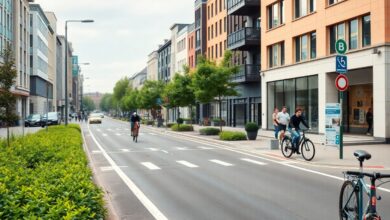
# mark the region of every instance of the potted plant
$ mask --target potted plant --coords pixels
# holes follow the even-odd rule
[[[258,133],[259,127],[256,123],[250,122],[245,125],[245,129],[247,133],[248,139],[251,140],[256,140]]]

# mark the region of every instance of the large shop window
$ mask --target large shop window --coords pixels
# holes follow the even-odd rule
[[[280,26],[280,25],[285,23],[284,14],[284,0],[281,0],[267,7],[268,21],[268,29],[271,29]]]
[[[267,119],[268,125],[268,129],[273,129],[272,113],[275,107],[280,109],[282,106],[286,106],[291,117],[294,113],[296,108],[300,108],[303,109],[303,114],[310,126],[314,132],[318,132],[318,77],[316,74],[315,76],[311,76],[292,79],[280,80],[282,81],[269,82],[267,86],[268,108],[268,114]]]
[[[369,46],[371,43],[371,32],[370,15],[366,15],[361,17],[349,20],[329,27],[329,48],[330,54],[335,54],[335,44],[338,39],[343,39],[347,42],[349,50],[359,49],[361,47]]]

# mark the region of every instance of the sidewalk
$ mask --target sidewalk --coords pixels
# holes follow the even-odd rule
[[[384,144],[358,145],[344,147],[344,160],[339,160],[339,151],[337,147],[327,146],[323,145],[323,139],[322,135],[310,134],[307,136],[315,143],[316,151],[316,155],[312,162],[305,162],[302,157],[294,154],[290,160],[308,166],[316,166],[329,168],[348,169],[358,169],[358,162],[352,153],[357,150],[365,150],[372,155],[372,159],[365,162],[365,168],[382,171],[386,170],[390,170],[390,161],[388,158],[390,154],[390,144]],[[158,131],[163,132],[167,132],[171,134],[192,138],[226,146],[258,155],[267,156],[279,160],[287,160],[281,154],[280,150],[270,150],[270,142],[273,138],[273,132],[260,130],[259,133],[258,139],[254,141],[240,141],[232,142],[219,140],[218,136],[204,136],[199,134],[199,129],[204,128],[205,127],[194,125],[194,132],[173,132],[165,128],[147,127]],[[345,141],[357,142],[367,140],[367,138],[358,136],[347,136]],[[238,128],[224,127],[223,130],[241,131],[245,132],[243,128]]]

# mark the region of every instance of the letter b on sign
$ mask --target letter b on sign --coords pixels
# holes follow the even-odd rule
[[[340,54],[345,54],[345,53],[347,49],[347,45],[345,41],[346,40],[341,39],[339,40],[337,40],[336,45],[335,45],[337,53]]]

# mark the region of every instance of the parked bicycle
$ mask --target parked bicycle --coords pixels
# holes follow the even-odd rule
[[[358,160],[360,164],[360,171],[348,171],[344,173],[346,178],[346,179],[342,186],[340,194],[339,203],[339,210],[340,220],[381,220],[381,218],[377,212],[376,208],[377,204],[377,200],[381,200],[381,196],[377,197],[376,188],[386,183],[389,183],[390,181],[382,181],[382,179],[386,178],[390,178],[390,175],[387,175],[373,172],[372,174],[363,172],[363,161],[371,159],[371,155],[367,152],[359,150],[359,151],[354,152],[354,155]],[[366,205],[364,207],[363,197],[365,193],[369,198]],[[364,178],[369,177],[371,185],[370,187],[366,184]],[[376,181],[381,181],[381,183],[376,187]]]
[[[314,158],[315,154],[315,148],[314,144],[310,139],[305,136],[305,130],[301,130],[302,134],[299,142],[297,147],[299,148],[303,158],[307,161],[311,161]],[[286,134],[281,143],[281,150],[284,157],[289,158],[295,153],[295,150],[292,143],[292,137]]]

